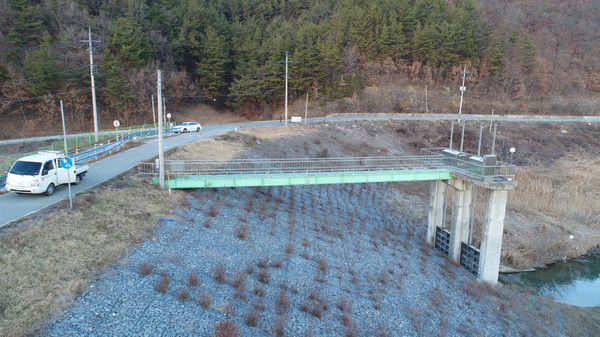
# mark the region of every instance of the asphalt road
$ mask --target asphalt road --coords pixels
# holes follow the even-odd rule
[[[136,166],[140,162],[158,155],[158,140],[155,138],[137,147],[131,148],[90,164],[89,172],[79,185],[71,185],[73,198],[77,198],[76,193],[93,187]],[[0,196],[0,228],[37,211],[52,205],[68,197],[68,185],[62,185],[57,187],[55,194],[51,196],[24,194],[19,194],[12,192]],[[278,124],[278,122],[267,121],[269,122],[237,123],[205,126],[202,133],[190,133],[169,137],[163,140],[164,149],[168,150],[199,139],[212,137],[240,128],[254,127]]]

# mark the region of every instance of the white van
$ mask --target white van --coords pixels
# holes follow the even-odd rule
[[[61,159],[65,156],[63,153],[55,151],[42,151],[37,154],[21,158],[15,162],[7,173],[6,184],[5,191],[13,191],[19,193],[27,193],[52,195],[55,191],[56,186],[70,182],[74,184],[79,184],[81,180],[86,174],[89,168],[88,164],[74,165],[68,170],[61,166]]]

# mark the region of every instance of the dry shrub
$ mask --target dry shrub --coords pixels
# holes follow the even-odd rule
[[[323,273],[321,274],[326,274],[328,268],[327,267],[327,263],[325,259],[325,258],[320,257],[317,261],[318,266],[317,267],[319,272]]]
[[[381,271],[378,278],[378,282],[382,284],[383,285],[387,284],[389,277],[386,271],[387,270],[381,270]]]
[[[375,331],[374,332],[374,336],[377,337],[387,337],[391,336],[391,335],[388,330],[388,329],[381,325],[378,325]]]
[[[256,296],[263,297],[266,295],[266,290],[262,287],[259,285],[255,285],[254,289],[253,287],[253,292]]]
[[[281,268],[283,263],[283,259],[278,259],[274,261],[271,264],[272,267],[277,268]]]
[[[285,290],[281,290],[278,294],[277,297],[276,306],[277,312],[282,313],[290,307],[290,301]]]
[[[257,324],[260,317],[261,311],[257,308],[256,307],[252,307],[248,312],[246,316],[246,323],[250,326],[255,327]]]
[[[213,270],[213,279],[219,283],[224,283],[226,279],[226,269],[224,265],[222,264],[218,264]]]
[[[352,308],[352,306],[351,302],[348,301],[347,297],[343,296],[345,297],[340,297],[337,302],[336,305],[339,310],[343,312],[351,312]]]
[[[261,269],[257,276],[260,283],[269,284],[270,282],[270,274],[268,270],[266,269]]]
[[[177,295],[178,299],[184,302],[188,299],[189,299],[189,293],[188,289],[184,287],[180,287],[177,291]]]
[[[268,204],[268,199],[266,198],[261,201],[259,208],[258,216],[261,221],[264,221],[266,217],[266,212]]]
[[[343,313],[340,318],[341,318],[342,322],[342,325],[346,327],[349,327],[352,323],[350,316],[346,313]]]
[[[488,282],[477,280],[472,280],[465,283],[463,288],[466,293],[472,297],[482,301],[486,297],[492,296],[496,294],[496,287]]]
[[[306,306],[305,311],[301,306],[301,310],[308,312],[315,317],[320,318],[322,317],[324,311],[328,310],[329,307],[326,300],[321,296],[319,290],[315,288],[310,290],[307,300],[301,305]]]
[[[242,224],[235,228],[236,235],[239,239],[244,240],[246,240],[248,237],[249,230],[249,226],[244,224]]]
[[[211,226],[211,218],[209,217],[210,218],[206,218],[203,224],[205,228],[210,228]]]
[[[207,215],[210,217],[214,217],[213,218],[217,216],[219,212],[217,208],[216,208],[214,204],[211,204],[208,209],[207,211]]]
[[[284,336],[285,332],[285,328],[287,321],[284,317],[278,316],[275,320],[273,327],[273,334],[278,337]]]
[[[223,320],[216,324],[214,332],[215,337],[237,337],[241,336],[240,330],[238,326],[233,322],[231,321]]]
[[[144,262],[139,264],[138,269],[139,274],[143,275],[141,276],[146,276],[151,274],[152,273],[154,268],[151,264],[147,262]]]
[[[155,289],[158,291],[162,293],[167,293],[171,281],[168,275],[163,275],[157,283],[156,282]]]
[[[199,281],[198,276],[196,271],[191,271],[189,275],[188,276],[188,285],[191,287],[197,286],[199,283]]]
[[[285,249],[285,253],[288,254],[288,255],[293,253],[294,249],[294,244],[292,243],[288,243],[287,245],[286,243]]]
[[[257,263],[260,268],[267,268],[268,266],[268,260],[265,258],[260,258]]]
[[[208,309],[211,305],[212,301],[210,295],[207,293],[203,293],[199,295],[198,300],[199,306],[200,304],[203,308]]]
[[[246,274],[245,274],[241,272],[237,272],[233,277],[231,283],[233,287],[240,289],[244,289],[246,284],[245,285],[246,279]]]
[[[246,269],[246,273],[250,275],[253,274],[254,270],[254,265],[250,263],[250,264],[247,265]]]

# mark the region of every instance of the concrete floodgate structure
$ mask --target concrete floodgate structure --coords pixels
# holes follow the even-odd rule
[[[167,174],[164,188],[200,188],[305,185],[384,182],[415,181],[431,181],[430,201],[427,232],[427,243],[441,251],[472,273],[479,279],[495,285],[498,281],[505,213],[508,191],[516,186],[514,178],[514,165],[496,161],[496,155],[478,156],[450,149],[423,149],[420,156],[324,158],[264,159],[205,160],[187,161],[177,160],[164,162],[164,170]],[[481,243],[479,248],[472,245],[474,187],[485,189],[485,214],[483,218]],[[157,163],[141,163],[138,167],[139,173],[156,175],[160,170]],[[449,207],[448,194],[453,191],[450,228],[445,225]],[[160,177],[154,177],[154,183],[159,185]]]

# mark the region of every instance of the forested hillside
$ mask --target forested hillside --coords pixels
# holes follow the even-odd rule
[[[155,93],[157,68],[163,71],[163,86],[168,106],[204,103],[220,109],[231,109],[248,116],[257,115],[265,105],[281,103],[284,94],[286,51],[288,56],[290,94],[292,98],[309,94],[313,101],[321,102],[359,94],[374,76],[397,73],[414,83],[454,83],[461,75],[463,64],[468,64],[473,84],[494,93],[498,90],[515,99],[583,91],[588,94],[600,90],[600,69],[593,59],[600,44],[587,43],[598,23],[598,4],[581,0],[580,6],[569,6],[560,1],[530,1],[526,4],[468,0],[168,0],[0,0],[0,120],[23,122],[25,128],[33,128],[31,120],[58,123],[58,102],[62,99],[73,123],[80,128],[89,128],[91,115],[88,32],[90,26],[94,45],[95,76],[102,123],[106,125],[116,117],[138,124],[151,121],[151,95]],[[560,76],[568,73],[572,81],[562,81]],[[575,38],[565,39],[567,32],[575,32]],[[561,21],[552,16],[558,11],[562,13]],[[581,76],[573,78],[574,68]],[[586,17],[586,26],[579,20]]]

